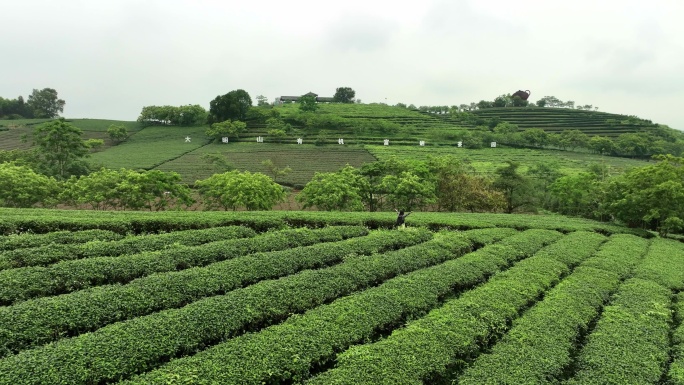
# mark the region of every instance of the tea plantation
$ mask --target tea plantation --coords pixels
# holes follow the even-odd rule
[[[106,212],[0,208],[0,384],[559,384],[684,384],[684,243],[613,225],[562,216],[532,215],[413,213],[406,229],[392,229],[393,213],[259,212]]]

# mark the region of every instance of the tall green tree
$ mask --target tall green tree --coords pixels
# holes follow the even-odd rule
[[[362,202],[361,193],[359,185],[361,182],[357,173],[353,167],[348,166],[337,172],[331,173],[315,173],[314,177],[308,182],[296,198],[302,204],[304,208],[315,207],[320,210],[331,211],[362,211],[364,207]]]
[[[388,175],[383,178],[382,183],[383,189],[387,191],[386,201],[390,205],[399,210],[410,211],[425,207],[428,205],[436,202],[435,187],[433,183],[422,178],[410,171],[406,171],[398,175]]]
[[[239,134],[247,130],[247,126],[245,122],[239,121],[222,121],[224,122],[214,123],[204,132],[208,136],[213,137],[215,142],[220,143],[223,137],[228,137],[239,138]]]
[[[494,187],[503,193],[506,202],[505,213],[513,213],[513,211],[529,205],[531,196],[529,194],[530,185],[529,180],[518,171],[519,165],[517,162],[507,161],[507,165],[496,170],[496,178],[493,183]]]
[[[118,143],[124,141],[128,138],[129,134],[128,130],[125,126],[121,125],[117,125],[111,124],[106,131],[109,138],[114,141]]]
[[[248,112],[252,105],[252,100],[249,94],[245,90],[239,89],[228,92],[227,94],[218,96],[210,102],[209,119],[209,123],[222,122],[228,120],[238,120],[242,121],[246,120]]]
[[[278,203],[284,201],[286,194],[283,188],[266,175],[261,173],[241,172],[234,170],[221,174],[215,174],[207,179],[195,181],[196,186],[206,209],[221,208],[228,210],[235,210],[242,208],[249,210],[269,210]]]
[[[53,118],[58,117],[60,112],[63,112],[65,101],[58,98],[58,94],[56,90],[51,88],[45,88],[41,90],[33,89],[32,95],[29,95],[27,103],[28,108],[32,111],[35,118]]]
[[[313,112],[317,110],[318,109],[318,105],[316,99],[313,95],[305,95],[300,97],[299,102],[298,100],[300,110],[306,112]]]
[[[355,92],[352,88],[348,87],[338,87],[333,97],[333,101],[339,103],[354,103]]]
[[[684,220],[684,158],[675,157],[670,155],[660,155],[655,157],[657,164],[631,169],[621,175],[611,179],[608,184],[605,202],[606,210],[617,219],[631,226],[641,226],[658,231],[662,234],[682,230],[679,226]]]
[[[35,128],[32,136],[34,145],[38,147],[40,159],[41,157],[47,170],[50,174],[63,179],[72,174],[76,174],[82,172],[83,164],[82,159],[88,156],[89,149],[82,137],[82,130],[68,123],[63,119],[48,122],[40,125]]]
[[[22,208],[31,207],[36,205],[47,206],[51,206],[58,202],[55,198],[59,190],[58,183],[53,178],[37,173],[26,165],[19,165],[13,162],[0,163],[0,206]]]

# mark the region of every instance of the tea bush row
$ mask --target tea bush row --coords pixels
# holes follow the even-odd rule
[[[573,350],[579,337],[588,331],[592,322],[598,316],[603,305],[617,289],[620,283],[626,276],[613,271],[608,271],[586,266],[594,264],[590,258],[547,294],[542,301],[533,307],[514,323],[514,327],[493,347],[491,353],[480,355],[459,379],[459,384],[501,383],[510,384],[543,383],[553,379],[559,381],[567,368],[571,365]],[[603,246],[593,258],[622,261],[639,262],[646,251],[647,241],[638,238],[627,240],[615,237]],[[590,247],[589,237],[586,245],[576,245]]]
[[[319,365],[334,357],[335,352],[372,337],[380,330],[397,327],[408,318],[416,317],[439,304],[440,300],[455,290],[463,290],[483,281],[490,275],[516,261],[528,257],[546,244],[556,241],[561,237],[561,233],[545,230],[531,230],[515,235],[454,260],[394,278],[381,285],[316,308],[302,315],[294,315],[282,324],[264,329],[258,333],[246,334],[210,348],[190,357],[175,360],[156,370],[132,379],[128,384],[149,383],[162,383],[173,378],[193,376],[199,382],[256,384],[300,381],[307,377],[312,367]]]
[[[26,248],[37,247],[52,244],[66,244],[83,243],[96,240],[103,241],[112,241],[122,239],[123,235],[107,230],[102,230],[97,229],[93,230],[73,231],[58,231],[46,234],[40,234],[26,233],[14,235],[0,236],[0,251],[12,250]]]
[[[193,246],[216,241],[251,237],[256,235],[256,231],[240,226],[229,226],[198,230],[187,230],[161,234],[154,234],[126,237],[122,239],[113,241],[90,241],[78,244],[52,244],[36,247],[11,250],[0,253],[0,270],[31,266],[43,266],[62,261],[95,257],[116,256],[164,249],[176,245]]]
[[[507,229],[492,229],[460,234],[452,234],[396,251],[366,256],[355,255],[358,250],[370,247],[383,237],[392,239],[411,238],[415,241],[426,240],[424,232],[382,232],[370,234],[365,245],[354,251],[351,242],[344,241],[347,245],[337,244],[340,258],[346,257],[342,263],[320,270],[308,270],[276,280],[267,280],[229,293],[195,302],[183,308],[161,312],[108,326],[91,333],[24,352],[0,361],[0,370],[7,373],[8,381],[19,381],[30,373],[33,383],[57,383],[64,381],[75,385],[110,381],[148,370],[163,363],[166,359],[182,354],[191,354],[197,350],[243,332],[278,322],[292,313],[307,310],[324,302],[383,281],[393,276],[457,257],[477,246],[479,242],[491,242],[510,235],[516,231]],[[296,259],[297,255],[291,255],[288,259]]]
[[[0,342],[0,352],[15,352],[30,346],[43,344],[64,336],[71,336],[94,330],[110,323],[148,314],[160,310],[182,306],[206,296],[219,295],[263,279],[270,279],[291,274],[303,269],[309,269],[338,263],[349,255],[364,255],[404,247],[426,241],[432,237],[432,233],[426,230],[399,232],[374,232],[366,236],[337,242],[325,243],[266,253],[258,253],[238,257],[206,266],[174,272],[153,275],[137,279],[126,285],[108,285],[56,297],[39,299],[0,309],[0,333],[6,334]]]
[[[180,270],[196,266],[202,266],[212,263],[259,251],[272,251],[365,235],[369,232],[366,228],[358,226],[340,226],[315,230],[303,229],[283,230],[265,233],[256,237],[215,242],[198,246],[179,246],[168,250],[113,257],[100,257],[60,262],[47,267],[29,267],[0,271],[0,305],[7,305],[33,298],[67,293],[93,286],[116,283],[126,283],[133,279],[155,273]]]

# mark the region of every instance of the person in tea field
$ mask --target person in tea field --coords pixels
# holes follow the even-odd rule
[[[398,215],[395,225],[396,228],[405,228],[405,218],[411,214],[411,212],[406,213],[405,214],[403,210],[401,211],[395,209],[395,213],[396,211]]]

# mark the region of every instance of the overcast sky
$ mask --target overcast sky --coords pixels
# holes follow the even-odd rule
[[[599,107],[600,111],[631,114],[684,131],[684,0],[583,0],[565,1],[543,0],[488,1],[462,0],[347,0],[330,2],[318,0],[82,0],[0,0],[2,19],[0,26],[0,96],[7,98],[27,97],[34,88],[55,88],[65,102],[64,117],[135,120],[144,106],[198,104],[208,108],[211,99],[235,89],[246,89],[256,104],[256,96],[300,95],[310,91],[331,97],[338,86],[352,87],[363,103],[379,102],[424,105],[453,105],[492,99],[501,94],[530,89],[532,102],[547,95]]]

